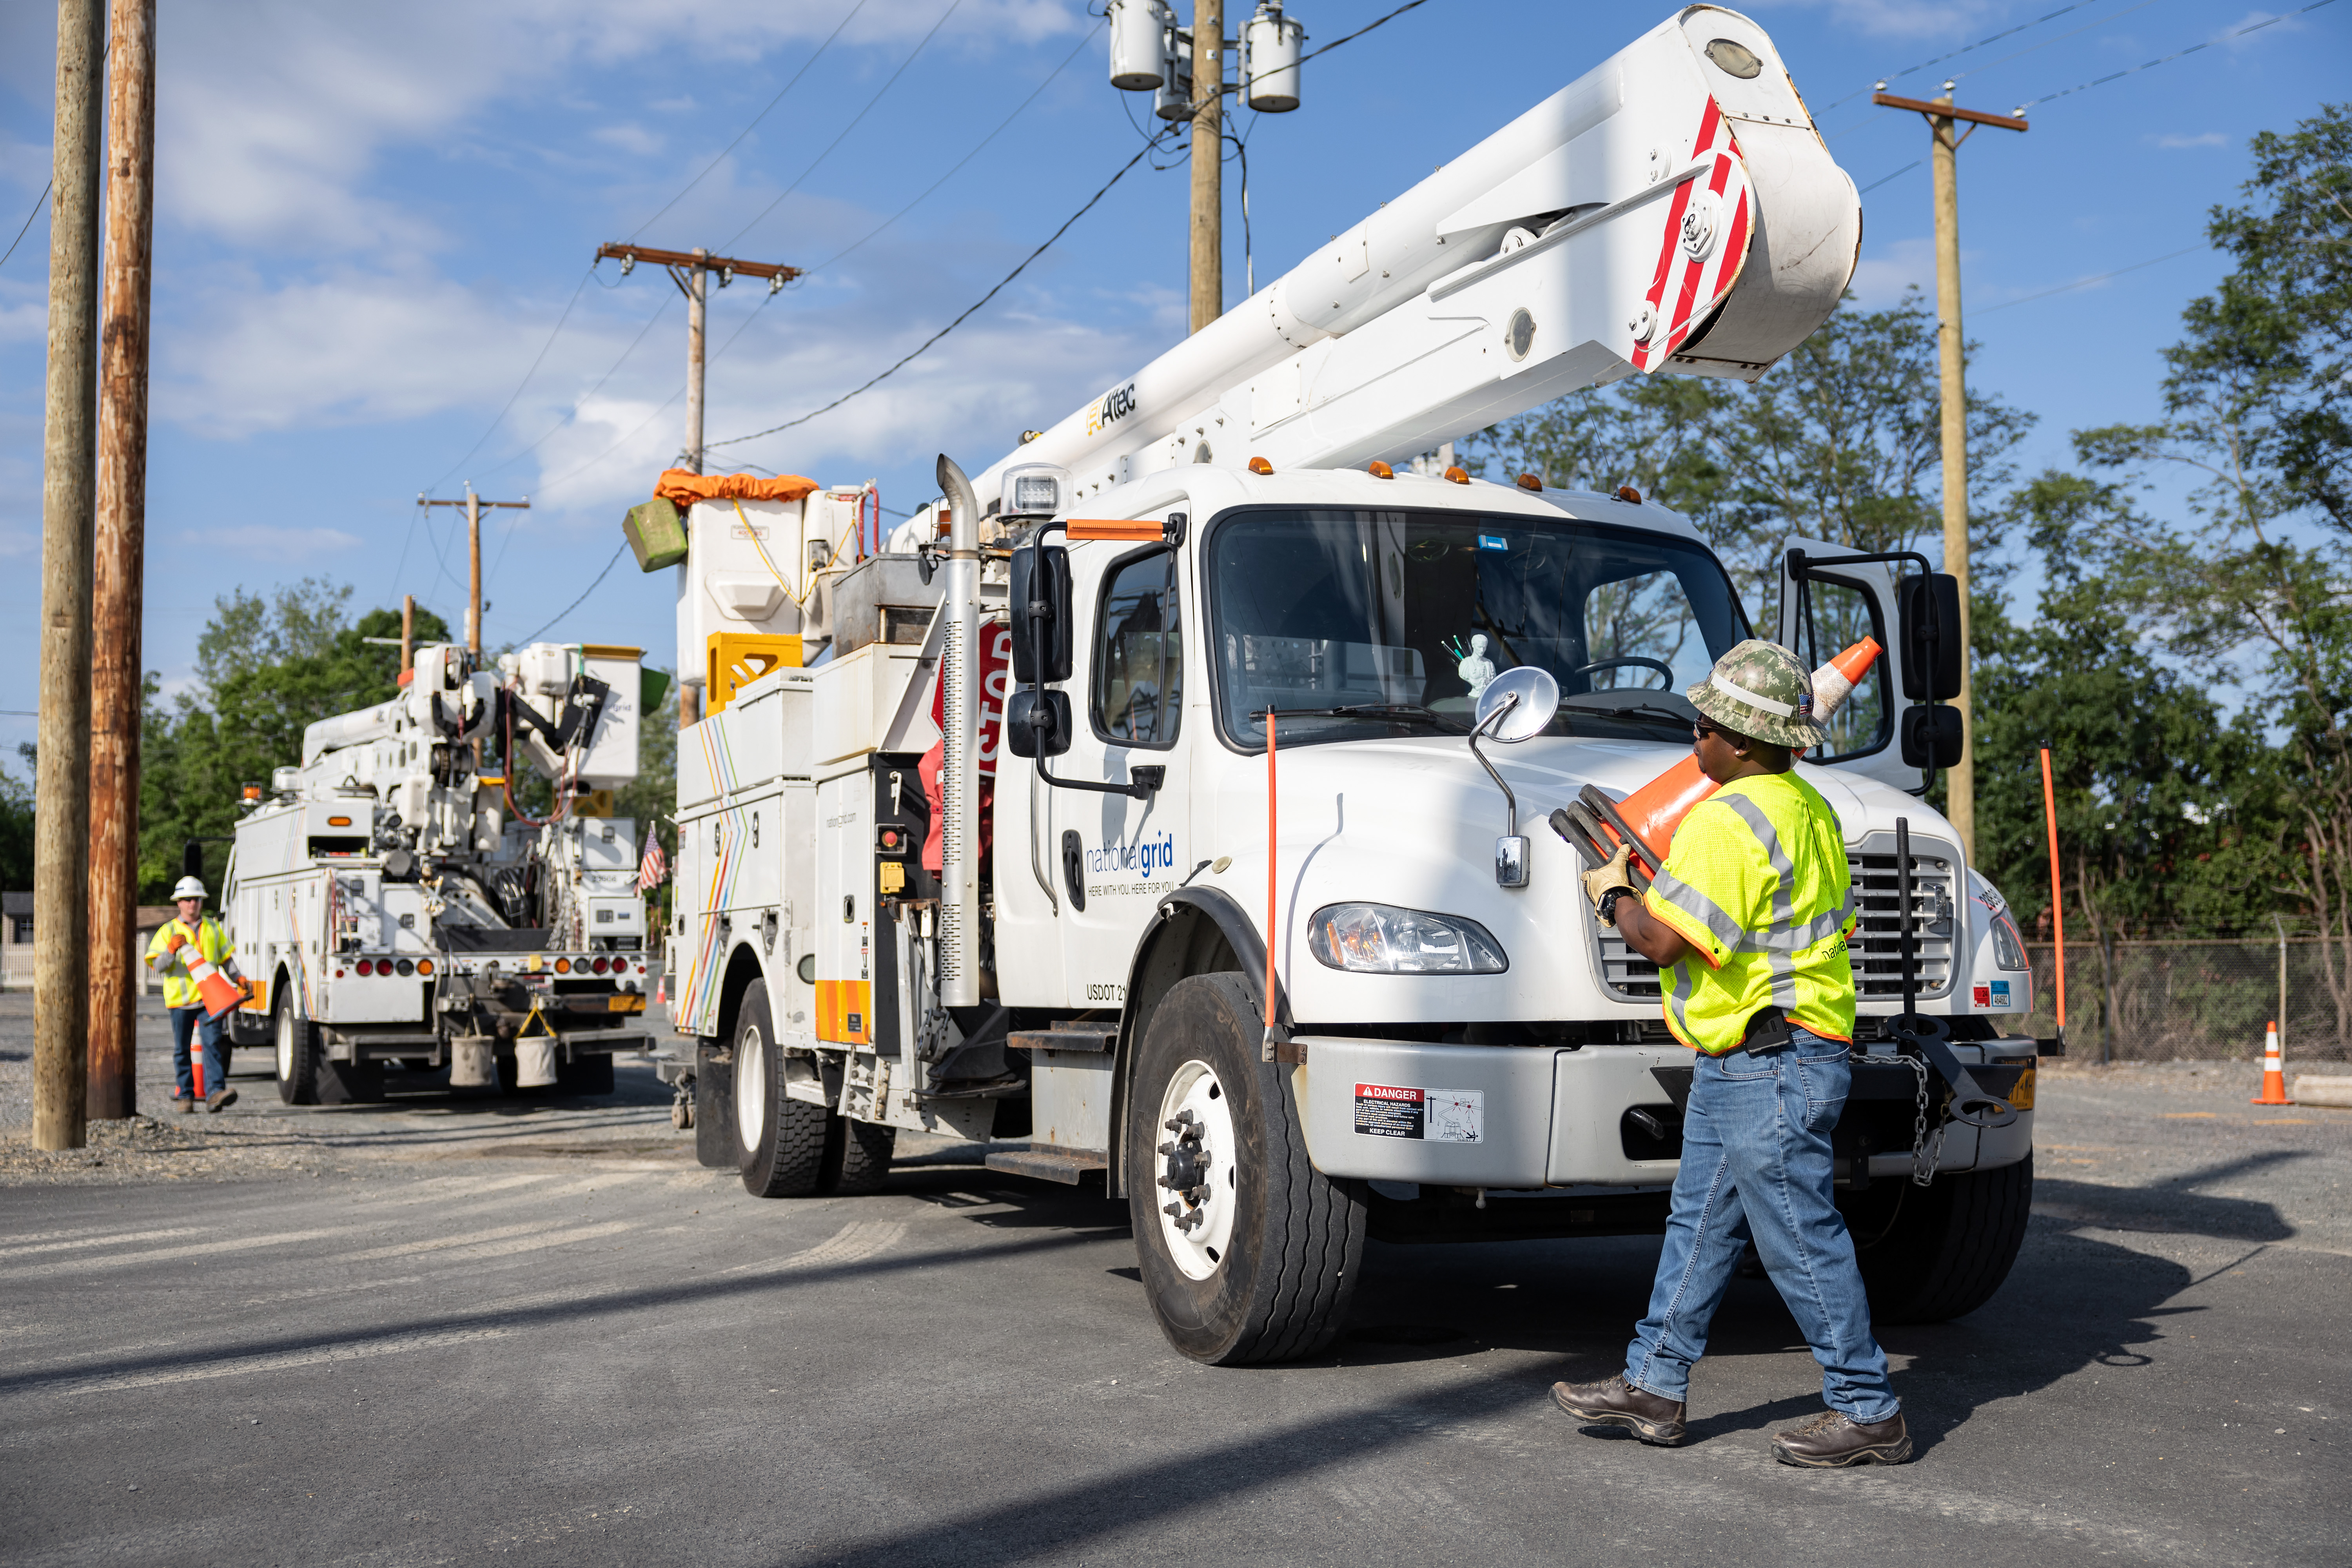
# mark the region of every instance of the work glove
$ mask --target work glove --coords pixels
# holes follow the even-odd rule
[[[1632,850],[1630,846],[1621,845],[1612,858],[1602,867],[1586,871],[1581,875],[1584,888],[1598,917],[1602,898],[1612,889],[1633,890],[1629,865]],[[1613,926],[1613,921],[1604,920],[1602,923]]]

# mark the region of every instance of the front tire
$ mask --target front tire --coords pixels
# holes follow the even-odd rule
[[[824,1152],[827,1114],[824,1107],[788,1098],[784,1091],[785,1078],[782,1050],[774,1035],[765,980],[756,980],[748,987],[740,1005],[733,1050],[734,1066],[733,1097],[742,1182],[747,1191],[759,1197],[806,1196],[819,1191]]]
[[[1128,1092],[1124,1148],[1127,1185],[1143,1284],[1164,1334],[1180,1352],[1209,1365],[1271,1363],[1315,1354],[1329,1345],[1342,1327],[1360,1271],[1367,1214],[1360,1183],[1326,1177],[1309,1163],[1290,1068],[1259,1061],[1261,1029],[1247,985],[1238,974],[1222,973],[1186,979],[1171,989],[1150,1018]]]
[[[1985,1304],[2004,1282],[2015,1260],[2026,1230],[2032,1189],[2031,1155],[2020,1163],[1986,1172],[1941,1174],[1924,1190],[1905,1180],[1890,1200],[1880,1198],[1875,1184],[1863,1202],[1848,1202],[1847,1215],[1874,1321],[1889,1324],[1937,1322],[1963,1315]]]

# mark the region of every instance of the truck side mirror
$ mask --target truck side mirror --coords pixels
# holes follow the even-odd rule
[[[1901,673],[1904,698],[1910,701],[1952,700],[1960,695],[1962,665],[1961,626],[1957,578],[1945,573],[1903,578],[1898,587],[1900,632],[1904,654]],[[1935,653],[1930,658],[1931,632]]]
[[[1025,545],[1012,552],[1009,589],[1011,616],[1013,676],[1017,684],[1031,686],[1068,680],[1072,674],[1071,583],[1067,550],[1057,546]],[[1048,755],[1066,748],[1067,721],[1062,726],[1065,744]],[[1043,668],[1037,668],[1042,650]]]
[[[1964,753],[1965,737],[1961,714],[1956,707],[1919,706],[1907,709],[1903,713],[1900,742],[1902,759],[1906,765],[1923,768],[1948,769],[1957,765]]]
[[[1014,692],[1007,704],[1003,724],[1003,744],[1013,755],[1024,758],[1059,756],[1069,750],[1073,734],[1072,709],[1068,694],[1060,690],[1030,689]]]

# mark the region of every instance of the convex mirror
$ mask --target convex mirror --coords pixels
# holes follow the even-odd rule
[[[1480,695],[1475,709],[1475,730],[1501,742],[1520,742],[1542,731],[1553,720],[1560,701],[1558,681],[1548,670],[1533,666],[1517,666],[1497,674]]]

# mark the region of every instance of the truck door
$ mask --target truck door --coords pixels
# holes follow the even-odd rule
[[[1811,560],[1832,560],[1862,552],[1823,542],[1791,537],[1784,545],[1780,566],[1780,613],[1776,639],[1815,670],[1864,637],[1875,639],[1884,651],[1842,707],[1828,720],[1829,742],[1806,760],[1848,769],[1916,795],[1923,786],[1921,762],[1905,757],[1906,712],[1924,701],[1930,671],[1906,668],[1906,660],[1914,657],[1903,635],[1903,597],[1898,574],[1916,583],[1918,572],[1882,561],[1809,566],[1801,589],[1790,577],[1787,551],[1801,550]]]
[[[1062,908],[1069,1001],[1073,1006],[1118,1007],[1138,940],[1160,896],[1190,870],[1189,770],[1182,717],[1188,690],[1200,689],[1187,664],[1189,591],[1178,550],[1158,543],[1136,547],[1091,541],[1072,548],[1074,608],[1073,741],[1069,751],[1047,764],[1055,775],[1075,780],[1124,784],[1140,770],[1162,770],[1160,788],[1144,797],[1065,788],[1051,788],[1039,818],[1051,827],[1039,849]]]

